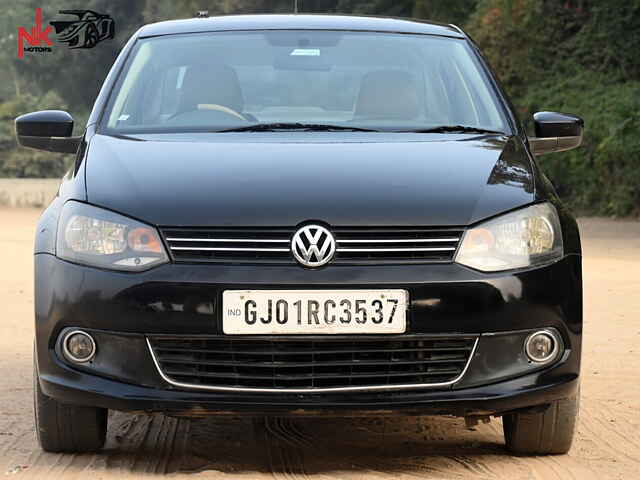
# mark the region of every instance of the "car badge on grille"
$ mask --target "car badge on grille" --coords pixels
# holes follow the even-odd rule
[[[291,242],[291,250],[295,258],[301,265],[312,268],[319,267],[328,263],[334,256],[336,249],[336,243],[334,238],[330,231],[324,227],[319,225],[307,225],[297,230],[293,236]]]

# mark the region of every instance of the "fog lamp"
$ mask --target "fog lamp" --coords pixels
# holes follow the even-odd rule
[[[91,336],[85,332],[81,331],[72,331],[66,335],[63,341],[63,350],[66,357],[70,360],[77,363],[85,363],[91,360],[94,356],[96,352],[96,347],[95,342]]]
[[[536,332],[528,336],[525,342],[525,352],[527,356],[532,362],[539,363],[549,363],[557,357],[560,347],[561,340],[553,333],[547,330]]]

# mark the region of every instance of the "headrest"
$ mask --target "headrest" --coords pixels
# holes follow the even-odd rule
[[[412,77],[408,72],[394,70],[381,70],[367,73],[362,80],[360,89],[355,108],[355,117],[406,119],[408,120],[417,118],[420,113],[417,88]]]
[[[216,65],[202,64],[190,65],[184,76],[181,90],[182,90],[179,112],[197,110],[199,104],[210,104],[221,105],[241,113],[244,108],[244,101],[237,74],[235,70],[227,65],[220,64]]]

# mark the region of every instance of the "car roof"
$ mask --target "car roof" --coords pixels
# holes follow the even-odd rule
[[[264,14],[260,15],[239,15],[219,16],[167,21],[146,25],[138,32],[138,37],[148,37],[174,34],[225,31],[268,30],[330,30],[367,31],[436,35],[460,38],[466,38],[461,30],[455,26],[436,23],[426,21],[384,17],[336,15],[283,14],[279,15]]]

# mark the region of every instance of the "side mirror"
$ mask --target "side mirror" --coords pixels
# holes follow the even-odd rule
[[[569,150],[578,147],[582,142],[584,123],[582,119],[574,115],[554,112],[539,112],[534,114],[534,123],[535,137],[530,137],[529,142],[531,150],[534,155],[538,155]]]
[[[64,111],[54,110],[47,110],[25,114],[16,118],[15,123],[16,133],[18,142],[21,146],[53,152],[64,153],[76,153],[80,144],[82,137],[71,137],[74,121],[70,114]]]

